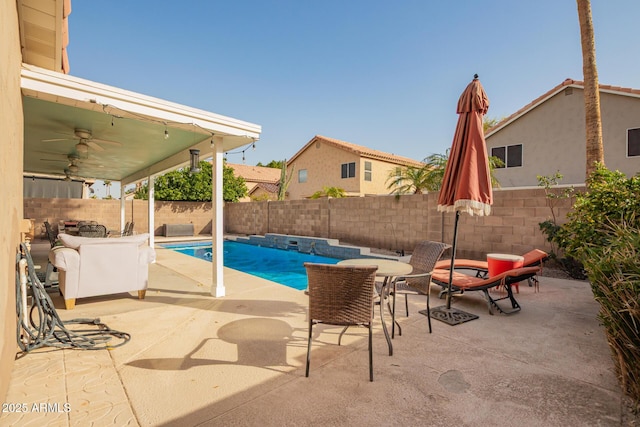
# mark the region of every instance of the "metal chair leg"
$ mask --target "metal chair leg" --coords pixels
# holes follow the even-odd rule
[[[373,382],[373,363],[372,342],[372,323],[369,323],[369,363],[370,377],[370,381]]]
[[[306,362],[306,372],[305,376],[307,377],[309,376],[310,356],[311,347],[312,333],[312,328],[313,322],[310,318],[309,323],[309,327],[308,344],[308,348]]]
[[[341,332],[339,336],[338,345],[341,345],[341,339],[343,335],[347,330],[349,326],[345,326]]]

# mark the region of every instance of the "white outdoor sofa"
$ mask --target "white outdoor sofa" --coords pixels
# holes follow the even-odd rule
[[[145,233],[131,236],[116,238],[97,238],[81,237],[64,234],[57,236],[63,245],[52,248],[49,254],[49,261],[59,270],[59,288],[65,302],[65,307],[69,310],[73,309],[77,298],[81,298],[137,291],[140,299],[144,298],[148,283],[148,272],[149,264],[155,261],[155,251],[147,245],[149,235]]]

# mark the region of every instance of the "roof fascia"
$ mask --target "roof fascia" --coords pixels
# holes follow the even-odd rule
[[[219,133],[258,140],[261,130],[261,126],[228,117],[128,91],[60,73],[54,72],[23,63],[21,73],[21,89],[38,92],[44,99],[47,95],[53,99],[60,97],[69,99],[80,103],[97,104],[107,109],[111,107],[140,116],[145,116],[157,121],[188,125],[190,129],[195,126],[214,133]]]

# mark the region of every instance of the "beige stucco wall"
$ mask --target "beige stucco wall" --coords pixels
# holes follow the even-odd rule
[[[561,183],[576,185],[584,183],[586,164],[584,103],[582,90],[577,88],[567,88],[496,133],[487,137],[487,146],[490,154],[493,147],[522,144],[523,148],[523,167],[497,169],[494,174],[503,187],[537,186],[537,175],[551,175],[559,171],[564,177]],[[631,176],[640,171],[640,157],[626,158],[626,129],[640,127],[640,98],[635,98],[601,92],[601,106],[605,160],[607,167],[613,170],[617,169]]]
[[[391,171],[395,171],[398,165],[392,164],[377,160],[372,159],[362,158],[360,161],[361,166],[360,170],[361,184],[361,195],[371,195],[390,194],[391,190],[387,190],[387,180]],[[372,166],[372,181],[364,181],[365,167],[365,162],[371,162]]]
[[[397,165],[378,160],[360,157],[358,154],[318,141],[298,156],[295,160],[293,165],[289,165],[287,173],[293,175],[288,187],[288,200],[296,200],[308,197],[317,191],[322,190],[324,186],[342,188],[349,196],[358,196],[384,194],[388,194],[387,185],[387,179],[391,170],[395,170]],[[356,173],[354,178],[341,178],[341,164],[356,162]],[[364,181],[365,169],[365,162],[372,162],[372,181]],[[307,183],[298,183],[298,171],[307,169]]]
[[[3,225],[0,235],[0,282],[0,311],[2,318],[0,322],[0,401],[4,402],[17,349],[16,336],[15,267],[16,253],[20,239],[19,223],[23,217],[22,196],[23,121],[20,82],[20,74],[21,60],[17,11],[15,1],[2,1],[0,5],[0,66],[0,127],[2,131],[2,150],[0,150],[0,177],[2,184],[0,210],[0,221]]]
[[[325,186],[342,188],[348,193],[360,193],[360,183],[358,177],[362,172],[359,167],[359,156],[355,154],[318,141],[297,157],[292,165],[287,167],[287,174],[293,174],[287,190],[289,200],[303,199],[320,190]],[[356,178],[341,179],[341,163],[356,162]],[[307,169],[307,181],[303,183],[298,182],[299,172]]]

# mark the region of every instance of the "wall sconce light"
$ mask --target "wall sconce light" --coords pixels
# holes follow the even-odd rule
[[[165,140],[170,138],[168,137],[170,136],[168,131],[166,128],[164,131],[164,138]]]
[[[200,150],[196,149],[190,149],[190,173],[194,174],[200,172],[199,163],[199,154]]]

